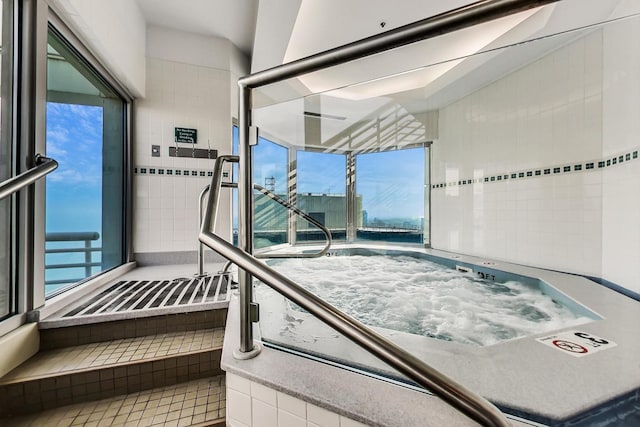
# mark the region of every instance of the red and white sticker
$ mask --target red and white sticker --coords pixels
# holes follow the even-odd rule
[[[590,333],[572,330],[536,339],[537,341],[563,352],[576,357],[582,357],[617,346],[616,342],[596,336]]]

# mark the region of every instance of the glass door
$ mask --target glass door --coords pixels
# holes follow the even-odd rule
[[[88,64],[54,29],[50,27],[48,39],[47,66],[46,153],[59,162],[60,168],[46,178],[46,191],[45,296],[51,296],[91,276],[121,264],[124,258],[124,194],[125,104]]]

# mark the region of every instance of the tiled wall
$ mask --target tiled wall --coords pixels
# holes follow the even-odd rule
[[[250,426],[263,427],[364,427],[365,425],[361,423],[264,386],[236,375],[228,373],[226,375],[227,395],[227,425],[231,427],[246,427]]]
[[[600,275],[602,220],[602,177],[598,167],[602,157],[602,32],[595,32],[562,48],[445,108],[440,111],[440,138],[433,145],[432,196],[432,244],[435,248],[485,256],[531,265]]]
[[[432,195],[432,245],[436,248],[507,260],[513,262],[602,277],[636,292],[640,290],[640,273],[624,267],[640,254],[640,228],[632,213],[640,211],[640,160],[638,156],[640,145],[640,89],[639,84],[640,60],[625,49],[627,41],[640,36],[638,20],[634,19],[623,25],[615,24],[593,32],[445,108],[440,111],[440,138],[433,144]]]
[[[146,67],[146,97],[136,104],[136,123],[134,149],[134,196],[135,200],[134,231],[134,251],[138,253],[159,252],[193,251],[197,249],[197,238],[199,226],[198,213],[198,197],[201,190],[210,183],[209,171],[213,168],[214,160],[169,157],[169,147],[175,147],[174,127],[196,128],[198,132],[196,148],[209,148],[217,150],[219,155],[231,153],[232,123],[232,102],[229,89],[236,84],[231,70],[229,53],[218,39],[199,38],[196,43],[187,38],[191,36],[172,33],[168,35],[158,28],[148,32],[148,45]],[[216,232],[230,238],[230,192],[222,192],[219,219]],[[185,37],[183,51],[195,50],[188,55],[184,52],[175,52],[164,42],[164,49],[154,46],[169,37],[174,41],[181,36]],[[160,157],[152,157],[152,145],[160,145]],[[200,64],[184,63],[185,58],[191,60],[203,59]],[[225,57],[227,65],[226,69],[219,68]],[[210,61],[212,56],[217,58],[218,63]],[[189,144],[178,144],[182,147],[193,147]]]
[[[636,147],[640,144],[640,55],[636,49],[630,49],[628,40],[638,40],[640,36],[640,19],[634,18],[605,28],[603,35],[604,56],[603,73],[603,152],[607,155],[613,152]],[[635,266],[640,255],[640,222],[637,217],[640,210],[640,163],[629,163],[605,170],[603,177],[603,194],[602,201],[603,217],[602,252],[602,277],[640,294],[640,269],[631,266]]]

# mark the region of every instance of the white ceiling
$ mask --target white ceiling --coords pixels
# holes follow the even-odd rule
[[[224,38],[229,40],[248,56],[252,53],[258,4],[258,0],[136,0],[147,22],[159,26],[195,33],[200,35]]]
[[[331,110],[340,111],[339,105],[344,106],[346,120],[332,126],[344,129],[379,109],[380,100],[402,106],[413,113],[442,107],[526,64],[576,37],[573,33],[543,41],[527,49],[497,50],[497,48],[591,24],[625,12],[625,8],[640,9],[640,0],[565,0],[539,11],[512,18],[513,22],[486,38],[497,24],[491,23],[482,28],[482,37],[471,29],[405,48],[298,78],[278,87],[263,89],[267,103],[298,99],[287,104],[298,121],[302,120],[302,110],[310,109],[306,102],[301,104],[303,96],[366,81],[373,83],[325,93],[325,101],[316,103],[323,114],[334,114],[326,108],[333,103],[330,98],[341,99],[342,104],[332,106]],[[209,36],[227,38],[252,58],[252,73],[269,68],[393,29],[474,2],[467,0],[436,1],[425,0],[237,0],[136,0],[148,23]],[[269,114],[264,126],[281,130],[283,140],[292,140],[302,125],[267,122],[288,116],[284,114]],[[481,49],[496,53],[472,56]],[[426,65],[435,62],[442,65],[421,70]],[[359,100],[361,109],[355,107],[354,100]],[[418,73],[405,73],[418,67]],[[478,45],[469,51],[470,44]],[[412,76],[415,81],[407,85]],[[464,58],[446,63],[455,58]]]
[[[474,2],[467,0],[432,1],[424,0],[404,0],[400,1],[378,0],[302,0],[295,23],[292,29],[284,62],[288,62],[374,35],[469,4]]]

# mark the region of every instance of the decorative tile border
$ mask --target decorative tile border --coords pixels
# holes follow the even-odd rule
[[[500,182],[525,178],[553,176],[561,174],[580,172],[588,172],[613,166],[638,159],[638,149],[633,151],[621,154],[606,159],[583,162],[571,165],[558,165],[527,170],[515,171],[484,177],[447,182],[432,184],[432,189],[437,189],[441,188],[474,184]]]
[[[138,166],[134,168],[134,175],[155,175],[175,177],[213,177],[213,171],[205,169],[172,168],[152,166]]]

